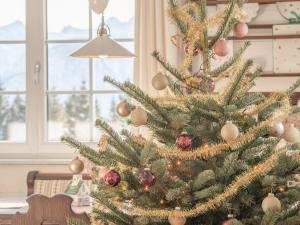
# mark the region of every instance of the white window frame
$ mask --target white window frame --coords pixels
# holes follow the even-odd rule
[[[47,41],[47,18],[46,14],[47,0],[26,0],[26,41],[6,41],[7,44],[18,43],[26,43],[26,92],[23,93],[26,94],[26,143],[14,143],[4,142],[0,143],[0,163],[6,163],[10,161],[14,163],[35,162],[52,162],[56,160],[68,160],[74,157],[74,151],[64,144],[57,142],[48,142],[47,140],[47,43],[83,43],[89,40],[75,40],[59,41],[51,40]],[[83,92],[89,95],[90,101],[94,105],[93,94],[101,94],[105,93],[110,94],[121,93],[118,91],[96,91],[90,86],[88,91]],[[93,85],[93,64],[91,59],[89,65],[89,85]],[[92,12],[89,8],[89,39],[92,39]],[[53,93],[65,94],[84,93],[80,91],[67,91],[63,92],[59,91],[49,91]],[[116,41],[127,42],[134,41],[137,47],[137,38],[131,39],[115,39]],[[38,74],[35,71],[35,65],[40,64],[40,70]],[[93,106],[92,104],[90,112],[91,123],[95,123],[92,120]],[[134,75],[133,80],[137,81],[137,74],[134,69]],[[97,143],[86,143],[95,147]],[[136,67],[136,60],[134,60],[134,68]],[[137,12],[134,19],[137,21]],[[0,41],[0,43],[4,43],[4,41]],[[137,30],[134,32],[137,34]],[[13,94],[11,91],[9,94]],[[19,94],[22,92],[16,92]]]

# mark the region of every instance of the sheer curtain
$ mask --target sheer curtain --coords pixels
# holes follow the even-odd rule
[[[171,37],[176,34],[176,27],[170,23],[167,10],[168,0],[136,0],[136,14],[137,18],[136,23],[136,52],[137,58],[135,70],[136,74],[136,79],[135,81],[143,91],[154,97],[156,96],[165,94],[165,91],[157,92],[152,86],[151,82],[153,77],[160,71],[164,72],[163,68],[156,61],[151,55],[154,50],[158,50],[162,55],[168,59],[168,61],[174,65],[178,65],[179,61],[179,51],[171,42]]]

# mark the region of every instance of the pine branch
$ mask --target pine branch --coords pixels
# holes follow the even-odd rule
[[[184,75],[182,74],[174,67],[169,63],[167,62],[165,58],[162,57],[158,51],[154,51],[152,54],[152,55],[162,66],[176,78],[180,81],[185,81]]]
[[[275,225],[278,219],[280,213],[281,212],[276,209],[271,209],[267,211],[264,216],[262,220],[261,225]]]
[[[93,209],[93,217],[96,221],[111,222],[115,224],[116,225],[131,225],[131,223],[124,222],[124,221],[120,219],[116,216],[115,216],[110,213],[103,212],[97,209]]]
[[[174,16],[174,14],[171,14],[171,18],[174,20],[181,32],[181,33],[185,35],[187,32],[187,27],[185,22],[179,19],[179,18]],[[177,5],[175,1],[176,0],[169,0],[169,3],[170,9],[175,11],[176,9],[177,11]]]
[[[69,218],[67,222],[68,224],[69,225],[91,225],[87,223],[82,220],[73,218]]]
[[[296,89],[300,87],[300,79],[298,79],[287,91],[288,95],[292,96],[291,95],[296,91]]]

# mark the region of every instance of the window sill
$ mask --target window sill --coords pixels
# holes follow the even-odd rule
[[[65,165],[69,164],[71,159],[0,159],[0,165]]]

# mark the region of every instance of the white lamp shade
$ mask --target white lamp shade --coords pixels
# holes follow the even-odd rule
[[[96,38],[92,40],[78,50],[71,54],[72,57],[85,58],[127,58],[134,57],[136,56],[115,41],[111,39],[108,35],[102,35],[104,36],[99,36]]]
[[[104,13],[103,12],[106,8],[109,2],[109,0],[89,0],[90,6],[93,11],[98,14]]]

